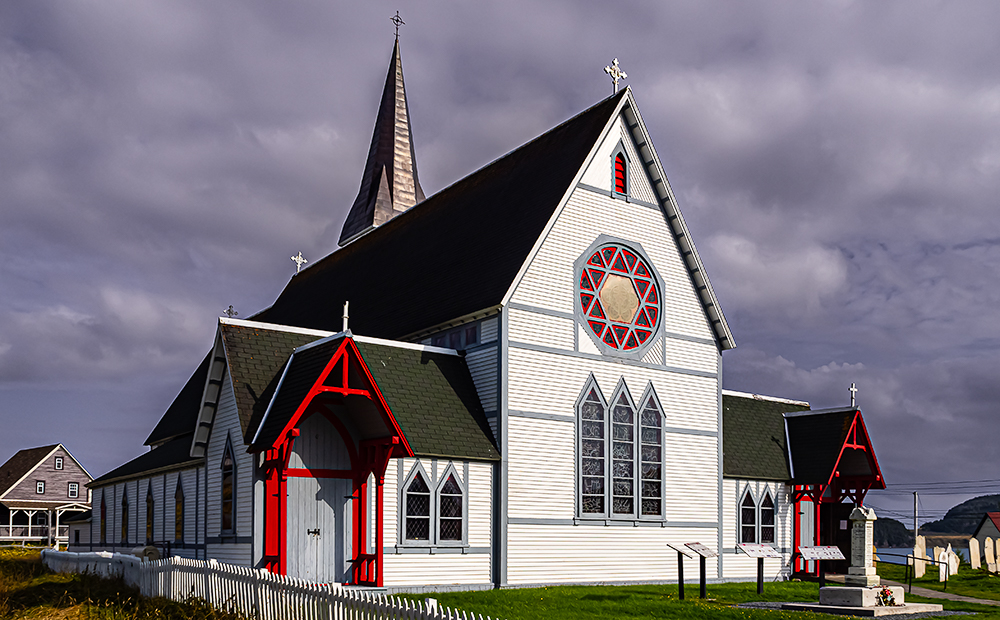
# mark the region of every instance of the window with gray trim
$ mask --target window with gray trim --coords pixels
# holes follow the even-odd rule
[[[769,491],[765,491],[763,498],[761,500],[759,508],[760,534],[760,543],[775,543],[775,506],[773,500]]]
[[[400,496],[400,520],[401,544],[421,546],[464,546],[468,541],[468,490],[465,482],[453,463],[448,463],[440,474],[436,466],[431,468],[437,478],[431,477],[419,460],[403,481]]]
[[[619,143],[612,155],[612,185],[614,194],[621,195],[627,195],[629,192],[629,162],[623,144]]]
[[[664,500],[663,412],[650,382],[641,399],[642,407],[636,408],[624,379],[620,380],[609,405],[605,400],[595,379],[590,376],[577,403],[577,436],[578,458],[577,462],[578,514],[582,517],[621,519],[644,519],[663,520],[665,513]]]
[[[740,543],[757,543],[757,533],[756,504],[748,487],[744,493],[739,509]]]
[[[235,509],[236,505],[235,488],[235,460],[232,446],[231,438],[227,436],[225,447],[221,464],[221,528],[223,533],[231,533],[235,531]]]

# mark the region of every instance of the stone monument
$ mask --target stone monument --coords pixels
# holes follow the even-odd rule
[[[880,580],[873,560],[874,522],[877,518],[873,509],[863,506],[856,506],[849,517],[852,522],[851,543],[851,565],[845,578],[845,584],[849,586],[874,587],[880,585]]]
[[[970,561],[972,569],[979,569],[981,566],[981,555],[978,538],[970,538],[969,543]]]
[[[985,560],[988,571],[992,573],[996,571],[996,563],[994,553],[994,545],[992,537],[986,537],[984,541],[984,546]]]

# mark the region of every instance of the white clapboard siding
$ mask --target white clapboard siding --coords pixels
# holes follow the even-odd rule
[[[638,153],[630,131],[625,123],[623,118],[619,117],[619,126],[620,136],[626,152],[629,163],[628,188],[630,196],[648,203],[657,204],[657,199],[641,157]],[[600,168],[595,165],[591,168]]]
[[[575,456],[575,423],[516,417],[511,416],[508,422],[509,435],[508,446],[508,516],[530,518],[573,518],[575,509]]]
[[[468,479],[466,483],[468,490],[469,513],[468,542],[471,547],[491,547],[492,533],[493,463],[470,462]],[[463,463],[456,463],[456,468],[461,472]]]
[[[713,345],[672,338],[665,338],[664,342],[666,349],[665,361],[667,366],[689,369],[712,373],[717,372],[719,356],[717,348]]]
[[[318,413],[310,416],[298,424],[300,435],[295,439],[288,463],[288,468],[323,469],[351,469],[350,456],[347,448],[340,434],[327,418]]]
[[[660,527],[607,527],[583,525],[542,525],[508,524],[509,543],[507,575],[509,584],[526,584],[593,582],[662,581],[676,580],[676,554],[666,547],[667,543],[682,544],[690,542],[701,542],[712,549],[716,548],[716,528]],[[686,575],[697,575],[697,564],[693,561],[687,565]],[[711,558],[707,564],[707,572],[713,576],[717,570],[715,560]]]
[[[613,157],[619,145],[624,145],[629,166],[629,173],[628,184],[631,195],[639,199],[652,203],[656,202],[655,194],[643,166],[642,160],[637,153],[631,133],[623,119],[619,117],[616,127],[612,127],[607,138],[600,146],[593,159],[593,163],[583,174],[581,182],[588,185],[602,189],[609,192],[613,189],[614,165]]]
[[[664,445],[665,467],[665,513],[668,520],[704,522],[718,522],[718,446],[717,437],[666,432]]]
[[[488,412],[497,411],[498,350],[498,346],[493,346],[480,349],[467,353],[465,359],[484,410]]]
[[[487,343],[497,340],[498,336],[498,317],[492,317],[482,321],[480,325],[480,343]]]
[[[526,342],[569,351],[574,350],[574,335],[575,323],[573,319],[560,317],[517,309],[510,309],[508,313],[509,319],[508,328],[509,340],[513,342]]]
[[[757,503],[766,489],[770,490],[775,504],[775,545],[782,553],[782,559],[764,559],[765,578],[773,579],[777,576],[788,576],[793,542],[793,518],[794,506],[790,501],[789,486],[780,482],[723,478],[723,548],[726,552],[724,563],[725,578],[754,579],[757,573],[757,560],[740,553],[734,552],[739,541],[739,511],[744,491],[749,487]]]
[[[620,364],[612,359],[596,360],[511,347],[508,352],[509,375],[508,394],[510,410],[571,416],[575,415],[575,404],[590,374],[593,373],[606,399],[610,399],[620,379],[624,377],[634,400],[638,400],[649,382],[653,383],[664,410],[666,426],[714,432],[718,431],[718,382],[716,378],[698,376],[651,368]],[[516,436],[512,435],[508,441],[516,441]]]
[[[490,583],[490,554],[400,554],[384,556],[384,583],[386,587],[434,585],[485,585]]]
[[[650,347],[646,354],[643,356],[642,361],[649,364],[659,365],[663,364],[664,339],[660,337]],[[582,335],[596,351],[596,347],[585,332],[584,326],[578,326]]]
[[[664,281],[662,322],[666,331],[710,340],[714,338],[703,308],[663,213],[657,208],[648,207],[578,187],[574,191],[516,289],[510,301],[517,303],[570,313],[574,311],[576,278],[574,272],[574,262],[601,233],[640,244]],[[597,156],[588,170],[587,179],[591,169],[601,168],[599,176],[610,178],[610,157]],[[608,139],[617,142],[619,134],[613,131]]]
[[[227,371],[223,377],[223,382],[217,409],[214,418],[207,451],[207,487],[204,492],[205,504],[208,510],[205,537],[211,539],[221,535],[221,466],[227,438],[232,442],[236,471],[234,488],[236,505],[235,535],[239,537],[251,536],[253,519],[253,483],[254,457],[246,452],[242,437],[242,431],[230,377]],[[220,560],[240,564],[250,564],[252,560],[251,545],[247,543],[227,543],[220,545],[207,545],[207,554]]]

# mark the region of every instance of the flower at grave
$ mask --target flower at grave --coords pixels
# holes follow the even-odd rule
[[[884,585],[876,597],[877,606],[895,606],[896,604],[894,597],[890,588]]]

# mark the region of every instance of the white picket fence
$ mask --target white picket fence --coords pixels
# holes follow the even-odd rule
[[[346,589],[339,584],[317,584],[248,567],[221,563],[211,559],[207,561],[175,557],[154,561],[144,561],[135,556],[105,552],[75,553],[47,549],[42,551],[42,561],[50,570],[63,573],[88,573],[108,578],[119,577],[148,597],[163,597],[178,601],[200,597],[216,608],[257,620],[493,620],[488,617],[440,606],[432,599],[417,602],[377,593]]]

